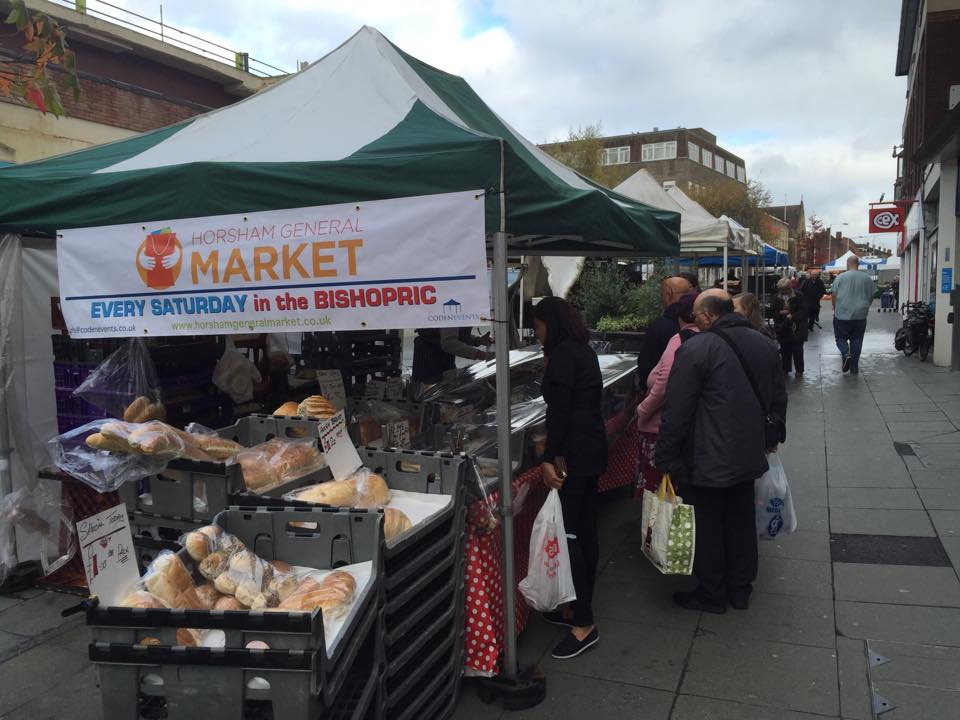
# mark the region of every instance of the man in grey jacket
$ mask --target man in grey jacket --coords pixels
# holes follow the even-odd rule
[[[758,566],[753,484],[768,468],[766,453],[776,449],[766,447],[763,416],[770,411],[785,420],[787,401],[785,381],[775,342],[754,329],[746,318],[734,312],[729,294],[717,288],[701,294],[694,305],[694,315],[701,332],[682,344],[677,351],[667,386],[654,461],[660,472],[669,472],[685,502],[694,505],[697,525],[694,572],[700,584],[694,591],[674,593],[674,601],[685,608],[716,613],[725,613],[728,601],[736,609],[747,609]],[[737,355],[721,334],[727,337],[740,351],[756,382],[759,400]]]

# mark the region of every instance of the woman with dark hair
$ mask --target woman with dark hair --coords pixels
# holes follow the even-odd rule
[[[559,659],[573,658],[597,643],[599,638],[592,611],[592,600],[599,559],[599,545],[597,523],[597,483],[607,464],[607,440],[601,407],[602,381],[598,358],[588,343],[589,336],[576,309],[563,299],[551,297],[542,300],[533,308],[534,330],[544,349],[547,361],[542,383],[543,396],[547,406],[547,439],[542,461],[543,478],[548,487],[559,490],[577,600],[553,612],[543,614],[544,619],[554,624],[570,627],[570,631],[553,650],[552,657]]]
[[[733,300],[735,311],[748,319],[753,327],[764,334],[771,339],[776,340],[775,335],[765,320],[762,311],[761,304],[757,297],[753,293],[745,292],[734,296]]]

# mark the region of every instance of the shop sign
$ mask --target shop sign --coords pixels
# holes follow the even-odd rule
[[[476,326],[490,315],[482,192],[474,191],[223,216],[68,230],[61,231],[57,254],[62,308],[68,331],[73,338],[189,335]]]
[[[904,208],[900,207],[891,207],[887,208],[870,208],[869,213],[869,233],[900,232],[904,226]]]
[[[97,596],[103,605],[116,605],[128,594],[140,578],[128,517],[126,505],[122,504],[79,521],[75,524],[88,587],[91,596]]]

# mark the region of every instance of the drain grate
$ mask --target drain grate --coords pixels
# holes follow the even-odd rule
[[[845,534],[831,534],[831,560],[836,563],[852,563],[941,567],[951,567],[951,562],[939,539],[935,537],[923,537]]]

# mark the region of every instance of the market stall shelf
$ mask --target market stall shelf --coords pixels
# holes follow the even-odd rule
[[[93,607],[86,614],[91,633],[90,656],[99,669],[105,717],[141,718],[144,706],[173,720],[212,720],[262,717],[265,710],[274,718],[314,720],[338,717],[362,717],[378,701],[382,653],[382,513],[357,510],[236,508],[218,514],[216,523],[262,558],[321,569],[369,562],[369,576],[338,632],[331,638],[322,610],[307,612],[220,611]],[[178,627],[223,632],[224,647],[182,647],[176,642]],[[142,642],[146,636],[159,638],[160,644],[151,647]],[[304,529],[304,522],[316,529]]]

